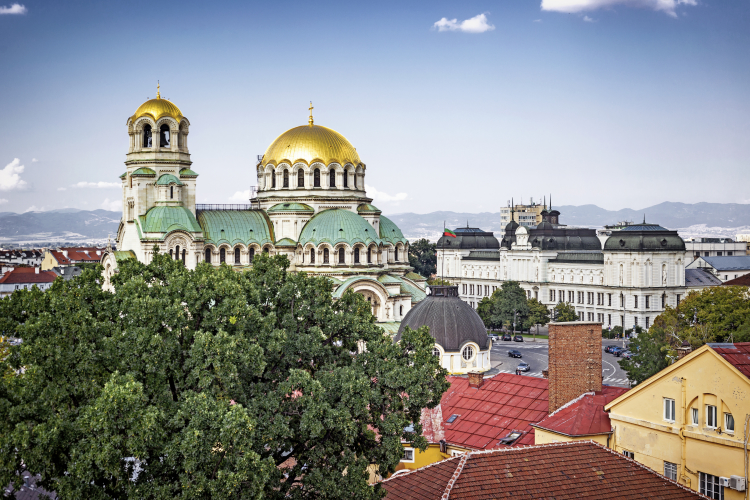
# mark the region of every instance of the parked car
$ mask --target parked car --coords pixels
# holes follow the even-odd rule
[[[620,357],[627,359],[631,359],[633,354],[629,351],[625,350],[627,351],[623,351],[620,355]]]
[[[524,340],[522,335],[518,334],[513,337],[513,341],[518,342],[523,342]]]
[[[522,354],[520,351],[516,350],[512,350],[508,351],[508,356],[514,358],[522,358]]]
[[[496,341],[500,340],[499,339],[499,336],[495,334],[489,334],[488,336],[491,340]]]
[[[622,348],[618,348],[614,350],[613,350],[612,354],[614,354],[614,356],[619,357],[623,354],[622,353],[626,352],[626,349]]]
[[[527,362],[523,361],[518,365],[517,369],[521,371],[526,372],[530,371],[530,366]]]
[[[506,333],[502,336],[502,340],[505,341],[511,341],[512,339],[512,338],[511,334],[507,333]]]
[[[604,350],[608,353],[611,353],[613,348],[617,348],[619,346],[611,345],[607,345]]]

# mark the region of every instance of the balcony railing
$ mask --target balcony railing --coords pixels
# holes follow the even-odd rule
[[[252,209],[252,204],[196,204],[196,212],[205,211],[243,211]]]

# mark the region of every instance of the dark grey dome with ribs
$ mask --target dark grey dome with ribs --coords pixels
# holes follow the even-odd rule
[[[473,308],[458,297],[458,286],[432,286],[432,293],[423,300],[419,302],[410,310],[402,321],[398,332],[394,340],[399,341],[406,325],[414,330],[425,325],[429,327],[429,333],[446,352],[458,352],[462,345],[469,341],[475,342],[482,351],[489,347],[489,340],[486,329],[481,319]]]

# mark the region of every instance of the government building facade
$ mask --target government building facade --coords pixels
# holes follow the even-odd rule
[[[314,124],[311,106],[308,124],[290,129],[276,138],[255,165],[258,188],[248,205],[196,205],[196,194],[199,175],[190,158],[188,140],[191,124],[177,106],[157,93],[157,97],[142,104],[126,122],[129,141],[125,164],[127,170],[121,175],[123,216],[116,237],[116,251],[107,251],[103,256],[105,288],[122,259],[133,258],[148,264],[152,258],[154,249],[182,261],[190,270],[203,261],[215,266],[225,264],[241,269],[251,266],[255,255],[262,252],[288,256],[290,269],[327,277],[334,284],[334,297],[350,289],[366,297],[378,322],[395,334],[401,321],[415,303],[425,298],[426,279],[414,273],[408,263],[408,242],[399,228],[373,205],[365,190],[366,165],[346,138],[334,130]]]
[[[580,320],[601,322],[605,328],[619,325],[627,329],[637,326],[648,328],[656,317],[668,306],[675,307],[686,294],[685,277],[686,245],[679,235],[656,224],[632,224],[615,231],[602,242],[594,229],[569,227],[559,223],[560,212],[556,210],[542,210],[542,221],[534,227],[525,227],[512,220],[507,225],[500,241],[492,233],[469,227],[455,229],[456,238],[444,236],[438,241],[438,272],[442,269],[446,279],[457,285],[462,299],[475,307],[482,298],[488,297],[506,281],[517,281],[530,298],[535,298],[552,310],[559,301],[574,305]]]

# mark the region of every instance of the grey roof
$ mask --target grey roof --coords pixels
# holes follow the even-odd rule
[[[75,266],[69,266],[65,267],[55,267],[51,270],[59,276],[62,276],[65,281],[71,280],[73,278],[80,275],[82,272],[82,268]]]
[[[669,230],[657,224],[634,224],[632,225],[624,226],[620,231],[667,231]]]
[[[639,252],[643,251],[652,252],[685,252],[685,244],[682,238],[678,235],[677,231],[672,231],[655,224],[634,224],[636,225],[627,226],[620,230],[612,232],[611,236],[605,241],[604,247],[604,251],[622,252]]]
[[[414,330],[425,325],[429,327],[429,333],[446,352],[458,352],[465,342],[474,341],[482,351],[490,346],[487,333],[484,323],[474,309],[458,297],[457,287],[442,287],[455,289],[455,296],[443,296],[429,295],[423,300],[414,305],[404,318],[394,340],[399,341],[406,325]]]
[[[743,256],[717,256],[701,257],[705,262],[718,271],[743,270],[750,269],[750,255]]]
[[[471,250],[468,256],[462,260],[500,260],[500,252],[496,250]]]
[[[604,260],[603,252],[597,251],[568,251],[566,252],[559,252],[554,259],[550,259],[549,262],[564,263],[586,263],[603,264]]]
[[[692,269],[685,269],[685,283],[686,287],[720,286],[723,282],[714,275],[704,269],[698,268],[694,268]]]
[[[456,238],[448,236],[442,236],[437,243],[437,248],[442,249],[442,248],[451,249],[451,248],[489,250],[496,250],[500,248],[500,243],[492,232],[488,232],[477,228],[464,227],[455,229]]]

